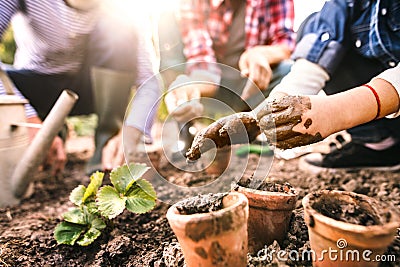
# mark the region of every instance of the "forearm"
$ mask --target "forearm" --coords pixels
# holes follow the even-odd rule
[[[253,47],[253,49],[257,49],[261,52],[259,53],[265,55],[266,58],[270,65],[272,66],[277,64],[284,60],[289,59],[291,54],[291,51],[289,47],[285,45],[261,45]]]
[[[378,100],[380,104],[380,109],[378,118],[382,118],[399,110],[399,95],[393,86],[388,82],[382,79],[374,79],[368,83],[376,92],[379,100],[375,97],[373,92],[367,86],[360,86],[350,90],[327,97],[327,108],[332,110],[332,119],[336,121],[336,131],[347,129],[374,120],[377,115],[378,107]]]

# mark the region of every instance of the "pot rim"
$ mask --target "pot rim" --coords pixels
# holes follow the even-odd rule
[[[324,194],[328,193],[341,194],[346,194],[352,197],[356,196],[361,198],[365,200],[371,200],[375,202],[381,202],[365,195],[359,194],[352,192],[336,190],[319,190],[319,191],[308,193],[302,200],[302,204],[304,208],[304,213],[308,212],[310,217],[311,216],[317,221],[322,224],[342,231],[355,233],[360,234],[364,234],[368,233],[374,236],[384,235],[389,233],[400,226],[399,216],[394,209],[390,209],[391,216],[390,221],[381,225],[376,225],[366,226],[354,224],[337,220],[324,215],[319,212],[311,207],[310,201],[310,197],[315,193]]]
[[[169,208],[166,215],[167,218],[175,218],[175,219],[179,217],[179,220],[184,224],[190,222],[198,221],[197,222],[210,220],[210,218],[214,219],[217,218],[222,217],[227,213],[225,212],[231,211],[237,208],[242,205],[244,206],[248,206],[248,201],[247,197],[243,194],[238,192],[229,192],[224,198],[228,196],[237,196],[237,201],[233,204],[229,206],[216,211],[213,211],[205,213],[185,214],[181,214],[177,211],[176,206],[177,202]]]
[[[239,188],[243,189],[243,191],[247,191],[247,192],[259,195],[271,196],[275,196],[292,197],[297,197],[298,195],[298,193],[295,189],[295,193],[291,193],[275,192],[261,190],[249,188],[238,185]]]
[[[26,104],[30,102],[28,100],[24,98],[20,98],[14,95],[1,95],[0,98],[0,104],[3,105],[13,105]]]

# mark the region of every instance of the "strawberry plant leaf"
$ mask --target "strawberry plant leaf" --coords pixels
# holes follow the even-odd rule
[[[101,235],[101,230],[107,227],[104,221],[100,218],[94,218],[91,222],[91,227],[76,243],[82,246],[86,246],[89,245],[96,239]]]
[[[87,223],[86,217],[84,213],[81,209],[76,208],[74,209],[73,209],[64,213],[63,216],[64,220],[71,223],[82,225],[86,225]]]
[[[114,188],[110,186],[104,186],[98,191],[97,196],[97,205],[100,212],[103,216],[108,218],[109,219],[115,218],[118,215],[122,213],[125,208],[125,204],[126,198],[122,196],[122,198],[120,195],[118,191]]]
[[[155,206],[156,202],[156,198],[153,196],[148,194],[139,184],[135,183],[132,187],[129,193],[126,197],[127,197],[126,204],[126,208],[130,211],[136,213],[144,213],[150,210]],[[145,187],[149,187],[148,182],[144,180],[143,180],[142,184],[147,186]]]
[[[133,163],[128,166],[129,165],[124,165],[113,170],[110,174],[110,179],[112,183],[119,193],[125,194],[129,189],[132,184],[146,172],[149,168],[144,164]]]
[[[94,197],[97,193],[98,189],[101,185],[103,181],[104,173],[98,171],[91,175],[90,180],[91,180],[86,190],[82,199],[82,202],[84,202],[89,198],[93,196]]]
[[[73,189],[71,193],[70,192],[69,200],[76,205],[79,206],[83,203],[83,200],[82,200],[86,190],[86,187],[82,185],[80,185]]]
[[[86,229],[86,226],[67,222],[60,222],[56,227],[54,232],[54,236],[58,244],[61,244],[74,245],[75,243],[81,235]]]
[[[151,183],[144,179],[139,179],[135,182],[137,182],[138,186],[140,186],[147,194],[155,199],[157,198],[156,193],[156,192],[153,187]]]
[[[104,229],[105,227],[106,229],[106,223],[100,218],[95,218],[92,222],[91,224],[93,228],[100,230]]]
[[[83,246],[87,246],[89,245],[96,239],[101,235],[101,231],[95,228],[90,228],[77,242],[78,245]]]

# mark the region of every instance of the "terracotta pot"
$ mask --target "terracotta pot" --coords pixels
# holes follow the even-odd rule
[[[350,192],[331,190],[321,190],[323,191],[307,194],[302,201],[304,208],[305,220],[308,227],[311,248],[313,252],[313,266],[378,266],[379,262],[374,261],[377,255],[382,255],[394,239],[396,234],[397,227],[399,227],[399,217],[394,208],[389,207],[386,203],[381,203],[367,196]],[[380,225],[376,225],[366,226],[344,222],[325,216],[312,207],[324,203],[328,198],[330,204],[333,201],[352,204],[366,211],[367,214],[379,220]],[[328,208],[325,204],[324,209]]]
[[[292,212],[295,207],[297,198],[297,193],[289,193],[271,192],[252,189],[239,186],[236,191],[244,194],[248,199],[249,203],[248,237],[249,253],[255,253],[265,246],[272,244],[274,240],[277,240],[281,245],[288,231]]]
[[[189,215],[181,215],[176,208],[176,204],[170,207],[166,215],[169,223],[175,234],[181,246],[187,267],[227,266],[232,267],[243,267],[247,265],[247,230],[248,208],[248,201],[244,195],[234,192],[232,192],[223,198],[223,209],[214,212],[193,214]]]
[[[218,148],[215,157],[212,162],[205,170],[208,175],[216,175],[218,176],[222,174],[227,168],[229,164],[231,155],[231,148],[229,147],[226,147],[222,148]]]

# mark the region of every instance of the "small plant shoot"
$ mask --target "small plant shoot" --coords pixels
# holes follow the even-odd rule
[[[90,182],[88,186],[80,185],[73,189],[68,199],[77,206],[76,207],[64,213],[63,216],[64,221],[57,225],[54,232],[54,236],[59,244],[87,246],[99,237],[104,229],[111,224],[111,220],[120,214],[126,209],[131,212],[136,213],[144,213],[153,209],[156,203],[156,192],[150,183],[142,178],[144,174],[149,168],[143,164],[133,163],[129,165],[124,165],[113,170],[110,174],[111,185],[101,186],[104,178],[104,173],[100,172],[94,173],[90,178]]]

